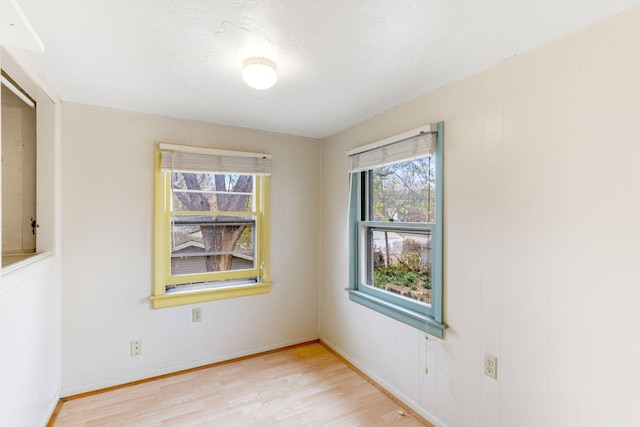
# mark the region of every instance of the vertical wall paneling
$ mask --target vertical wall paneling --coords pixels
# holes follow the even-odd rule
[[[421,414],[438,426],[639,426],[637,403],[640,399],[640,340],[636,339],[640,316],[638,244],[640,240],[640,199],[638,195],[640,148],[638,110],[640,103],[640,6],[507,61],[503,64],[327,138],[323,145],[323,225],[320,335],[372,377],[380,373],[385,387],[402,390]],[[396,322],[346,302],[347,256],[342,246],[344,231],[334,229],[346,215],[346,197],[332,197],[345,192],[348,184],[340,181],[345,150],[439,119],[445,121],[446,190],[445,247],[445,319],[449,326],[444,340],[430,346],[428,360],[430,372],[413,392],[407,379],[422,368],[427,353],[422,349],[418,361],[406,356],[393,376],[386,361],[394,351],[412,353],[416,345],[398,334]],[[498,356],[498,380],[493,380],[481,374],[483,352]],[[399,347],[378,359],[377,354],[385,345]]]
[[[549,162],[550,48],[543,48],[506,62],[504,69],[504,117],[502,243],[502,306],[501,397],[503,404],[501,411],[502,422],[506,425],[532,426],[543,425],[547,422],[547,402],[545,398],[548,370],[547,356],[549,257]]]
[[[580,185],[581,141],[583,133],[589,130],[582,127],[583,109],[582,79],[580,57],[580,36],[571,36],[553,44],[551,48],[552,69],[550,121],[550,172],[549,201],[550,211],[549,234],[549,247],[553,249],[553,256],[549,258],[549,317],[548,332],[549,352],[547,357],[549,366],[548,403],[549,409],[548,420],[549,426],[568,427],[577,425],[578,324],[580,255],[579,251],[580,235]]]
[[[580,253],[581,267],[579,283],[579,373],[578,425],[635,425],[639,423],[637,410],[633,409],[640,400],[640,363],[640,341],[636,339],[639,320],[637,305],[640,300],[638,249],[640,238],[640,200],[638,196],[640,145],[638,141],[640,126],[638,107],[640,100],[640,58],[637,47],[640,9],[635,8],[614,19],[589,28],[581,34],[582,84],[581,90],[583,111],[580,171]]]
[[[481,219],[482,246],[481,251],[482,262],[481,269],[481,346],[476,356],[478,373],[482,368],[482,358],[485,352],[493,355],[501,359],[500,347],[501,335],[501,265],[502,219],[501,207],[502,193],[502,155],[503,133],[503,68],[499,67],[484,73],[483,78],[483,97],[482,112],[483,116],[482,155],[482,193],[481,202],[482,208]],[[481,402],[480,426],[489,427],[500,425],[500,382],[485,376],[481,377]]]
[[[455,362],[455,369],[450,369],[448,380],[455,391],[445,408],[452,423],[463,425],[476,424],[480,416],[480,377],[478,373],[478,352],[481,338],[480,305],[481,298],[482,244],[481,226],[482,218],[483,170],[482,159],[482,76],[475,76],[451,88],[450,96],[441,100],[438,105],[452,118],[444,121],[445,177],[444,211],[445,243],[445,283],[456,283],[446,288],[445,318],[451,329],[447,333],[448,338],[443,343]],[[465,411],[459,411],[459,404],[465,401]]]

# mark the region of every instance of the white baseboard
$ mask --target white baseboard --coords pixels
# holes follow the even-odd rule
[[[127,384],[132,382],[149,379],[186,370],[205,366],[265,352],[279,349],[307,342],[318,340],[318,336],[312,336],[249,349],[242,351],[189,362],[170,366],[165,368],[144,372],[137,374],[103,381],[62,390],[60,394],[62,398],[65,398],[85,393],[93,392],[108,388]]]
[[[349,356],[341,349],[329,340],[321,336],[320,341],[337,353],[385,390],[425,419],[437,427],[448,427],[443,421],[436,417],[413,400],[384,380],[376,374]]]

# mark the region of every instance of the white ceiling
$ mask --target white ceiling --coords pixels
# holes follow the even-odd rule
[[[490,67],[506,59],[640,3],[632,0],[256,0],[0,0],[0,4],[19,3],[44,45],[44,53],[30,52],[29,56],[63,100],[312,137],[324,137]],[[246,86],[239,75],[244,59],[265,56],[277,63],[279,82],[271,89],[259,92]]]

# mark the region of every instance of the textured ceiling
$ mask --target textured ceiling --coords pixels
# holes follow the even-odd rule
[[[639,3],[631,0],[447,0],[255,0],[251,1],[181,0],[17,0],[44,45],[44,52],[29,52],[29,56],[63,100],[312,137],[324,137],[494,65],[507,58],[523,52]],[[244,59],[257,56],[270,57],[278,66],[279,82],[272,88],[261,92],[247,87],[239,76]]]

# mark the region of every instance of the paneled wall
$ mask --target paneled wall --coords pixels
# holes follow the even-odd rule
[[[636,407],[640,399],[640,342],[636,338],[640,320],[639,251],[640,233],[639,160],[640,50],[640,8],[636,8],[510,60],[498,66],[326,139],[323,149],[323,233],[320,320],[320,337],[440,426],[634,426],[640,424]],[[346,232],[348,179],[345,166],[345,150],[439,120],[445,121],[445,318],[450,327],[444,340],[426,339],[420,332],[348,301]],[[498,356],[498,381],[482,376],[482,357],[485,352]]]

